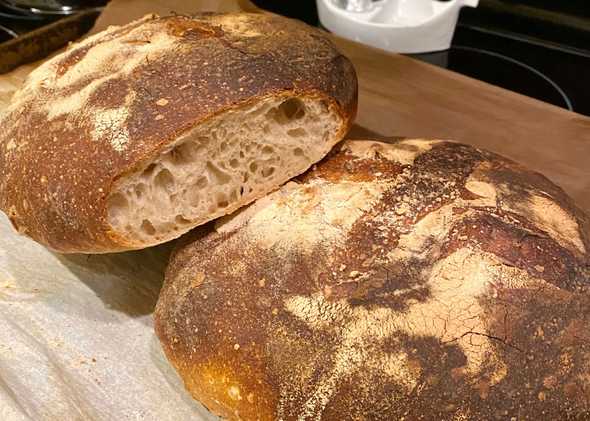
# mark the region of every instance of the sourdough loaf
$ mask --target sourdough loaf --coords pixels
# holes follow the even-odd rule
[[[161,17],[149,16],[121,27],[112,27],[75,45],[33,71],[0,122],[0,205],[18,231],[58,251],[96,253],[142,248],[175,238],[193,227],[233,211],[272,190],[322,158],[346,133],[356,112],[357,84],[354,68],[319,30],[279,16],[240,13]]]
[[[511,420],[587,419],[590,415],[590,327],[589,220],[563,192],[543,176],[495,154],[457,143],[428,140],[400,140],[389,144],[370,141],[347,141],[310,171],[238,213],[198,229],[181,240],[170,262],[155,315],[156,330],[169,360],[178,371],[190,393],[217,414],[230,419],[369,420]]]

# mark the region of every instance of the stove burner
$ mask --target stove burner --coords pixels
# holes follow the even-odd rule
[[[451,49],[446,51],[415,55],[413,57],[494,85],[582,114],[590,115],[590,84],[580,83],[586,79],[587,70],[590,65],[590,52],[572,49],[567,46],[548,43],[538,40],[521,37],[517,34],[489,30],[460,23],[456,30]]]
[[[5,11],[4,9],[0,9],[0,20],[21,21],[40,21],[44,19],[39,16],[33,15],[29,15],[19,14],[18,12],[10,10]]]
[[[22,35],[52,22],[56,20],[60,16],[48,16],[36,15],[26,12],[18,11],[4,6],[4,3],[0,0],[0,25],[3,29],[0,29],[0,44],[17,36]]]
[[[60,16],[73,14],[81,11],[105,5],[106,1],[100,1],[96,0],[90,1],[60,0],[0,0],[0,4],[16,12],[23,14],[49,16]]]
[[[17,33],[10,29],[5,27],[5,26],[0,25],[0,43],[5,42],[17,37],[18,35]]]
[[[4,1],[0,0],[0,24],[11,26],[8,24],[15,22],[39,22],[45,19],[43,16],[31,14],[29,11],[23,11],[12,8],[6,5]]]
[[[457,71],[485,82],[491,83],[519,93],[574,111],[572,101],[561,87],[552,79],[534,67],[506,55],[487,50],[460,45],[454,45],[449,52],[448,63],[448,69]]]

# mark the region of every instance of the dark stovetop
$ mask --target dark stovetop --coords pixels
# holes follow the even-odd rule
[[[587,81],[590,67],[590,9],[582,6],[584,1],[574,0],[560,2],[541,0],[480,0],[480,6],[476,9],[466,8],[462,9],[452,48],[446,52],[419,55],[415,57],[445,67],[449,69],[583,114],[590,115],[590,85]]]
[[[590,85],[588,76],[590,67],[590,10],[586,0],[557,1],[553,0],[480,0],[479,8],[462,8],[451,50],[442,52],[413,55],[413,57],[522,94],[590,116]],[[302,0],[298,2],[278,2],[271,0],[253,0],[259,6],[272,11],[301,19],[313,25],[319,24],[314,0]]]
[[[5,7],[0,2],[0,43],[4,42],[44,25],[49,22],[39,16],[24,14],[16,12]]]
[[[519,37],[514,34],[486,30],[482,27],[460,24],[457,28],[451,49],[443,52],[415,55],[414,57],[492,84],[583,114],[590,115],[590,83],[584,82],[588,77],[590,66],[590,52],[566,48],[536,40]]]

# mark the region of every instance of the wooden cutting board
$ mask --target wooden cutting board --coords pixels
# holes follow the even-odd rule
[[[561,186],[586,210],[590,211],[590,137],[590,118],[421,62],[399,55],[391,54],[334,37],[335,44],[354,62],[359,78],[360,92],[357,124],[365,129],[382,135],[452,139],[486,148],[514,159],[542,173]],[[248,0],[114,0],[107,6],[92,32],[101,30],[112,24],[122,24],[151,12],[163,14],[178,13],[190,13],[202,10],[214,11],[257,10]],[[356,134],[365,131],[357,127]],[[2,83],[0,78],[0,95]]]

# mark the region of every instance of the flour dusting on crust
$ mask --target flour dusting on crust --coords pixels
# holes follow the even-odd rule
[[[167,278],[157,309],[157,327],[164,344],[171,343],[164,331],[174,332],[174,347],[169,354],[182,375],[184,364],[193,364],[197,371],[201,361],[221,360],[240,343],[238,360],[226,366],[252,369],[247,375],[223,368],[216,374],[228,384],[240,384],[240,390],[270,399],[266,403],[224,402],[242,415],[271,411],[267,419],[321,420],[326,419],[422,419],[460,420],[528,416],[531,420],[590,412],[590,336],[585,332],[590,322],[590,273],[586,251],[588,234],[582,231],[587,219],[543,179],[496,155],[459,144],[440,141],[403,140],[391,144],[349,141],[305,176],[216,225],[216,229],[181,247],[170,262],[174,271]],[[195,334],[172,321],[173,317],[188,318],[187,325],[198,327],[198,332],[215,332],[214,337],[204,333]],[[210,280],[195,288],[189,280],[202,271],[210,273]]]

